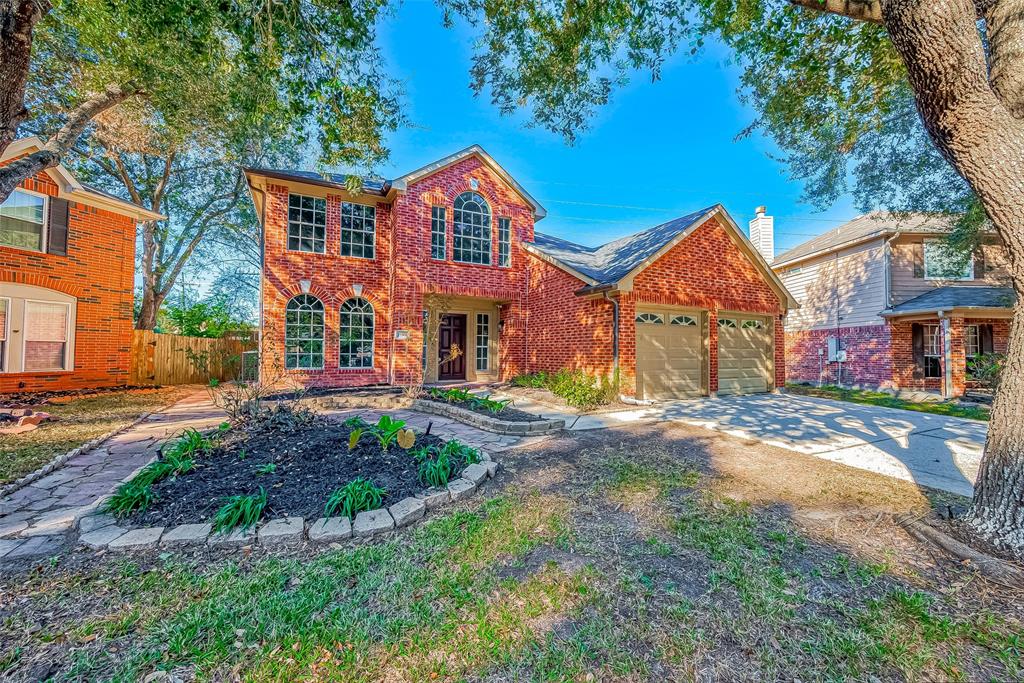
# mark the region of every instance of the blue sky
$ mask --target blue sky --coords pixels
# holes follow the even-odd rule
[[[743,227],[758,204],[766,204],[776,223],[776,254],[857,215],[848,197],[822,213],[799,201],[802,185],[786,178],[784,166],[768,157],[774,150],[771,141],[759,135],[735,141],[736,134],[754,119],[753,110],[740,104],[736,93],[739,71],[724,48],[712,46],[696,58],[680,54],[667,64],[661,80],[653,84],[645,74],[636,74],[626,88],[617,91],[572,148],[551,132],[525,127],[526,115],[501,116],[485,94],[476,99],[469,86],[473,33],[464,25],[451,30],[441,26],[441,13],[432,1],[414,0],[406,2],[379,27],[379,41],[392,72],[403,81],[410,125],[389,137],[391,162],[379,170],[390,178],[478,142],[543,204],[549,213],[536,229],[591,246],[721,201]]]

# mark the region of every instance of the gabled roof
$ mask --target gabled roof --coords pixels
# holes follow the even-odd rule
[[[637,233],[596,247],[588,247],[542,233],[535,233],[534,243],[524,245],[531,252],[578,277],[591,287],[611,287],[634,276],[648,266],[711,218],[717,216],[723,218],[719,222],[783,298],[788,308],[795,308],[798,304],[775,273],[719,203]]]
[[[93,186],[82,183],[62,164],[44,170],[59,187],[59,197],[95,206],[123,215],[127,215],[140,221],[163,220],[165,216]],[[33,136],[17,140],[7,147],[0,158],[0,162],[5,161],[40,150],[44,144],[40,138]]]
[[[830,252],[898,232],[943,234],[952,229],[953,219],[948,216],[925,214],[898,214],[876,211],[855,218],[831,230],[809,240],[777,256],[771,264],[774,269],[814,256]]]
[[[880,315],[888,317],[945,311],[951,311],[955,309],[1005,309],[1009,312],[1015,301],[1015,295],[1011,287],[995,287],[952,285],[937,288],[885,310]]]

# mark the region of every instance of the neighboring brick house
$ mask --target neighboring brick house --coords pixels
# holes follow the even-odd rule
[[[957,258],[949,253],[942,238],[951,230],[948,220],[923,214],[903,217],[877,212],[859,217],[778,256],[771,265],[802,306],[786,320],[786,358],[789,381],[836,383],[853,386],[938,391],[948,396],[961,395],[971,384],[967,358],[985,352],[1006,353],[1014,293],[1008,286],[1004,248],[993,235],[986,235],[973,258]],[[770,221],[762,232],[771,231]]]
[[[135,231],[137,221],[163,218],[145,209],[82,184],[61,165],[41,173],[22,183],[0,207],[0,392],[59,390],[124,385],[130,377]],[[0,160],[0,165],[41,148],[38,138],[25,138],[10,145]]]
[[[244,169],[263,230],[263,271],[261,285],[262,372],[281,371],[305,386],[342,387],[446,381],[497,381],[537,370],[582,369],[595,376],[611,376],[619,367],[624,393],[657,398],[773,389],[784,381],[782,317],[794,301],[720,204],[598,248],[588,248],[534,232],[534,222],[546,216],[543,208],[481,148],[473,146],[392,181],[365,183],[359,192],[348,191],[345,177],[256,168]],[[465,352],[453,358],[453,346]]]

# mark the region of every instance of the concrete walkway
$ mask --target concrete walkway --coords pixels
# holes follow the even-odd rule
[[[754,395],[662,402],[652,406],[584,415],[559,414],[550,408],[516,398],[516,408],[542,413],[546,417],[564,416],[571,431],[601,429],[630,424],[677,421],[764,443],[966,496],[971,496],[985,441],[987,424],[979,421],[788,394],[759,394]]]

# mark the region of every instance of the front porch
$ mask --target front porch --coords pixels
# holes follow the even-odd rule
[[[496,381],[500,378],[501,308],[505,302],[494,299],[463,296],[448,296],[442,302],[433,301],[423,312],[424,335],[423,356],[423,380],[425,384],[442,383],[483,383]]]

